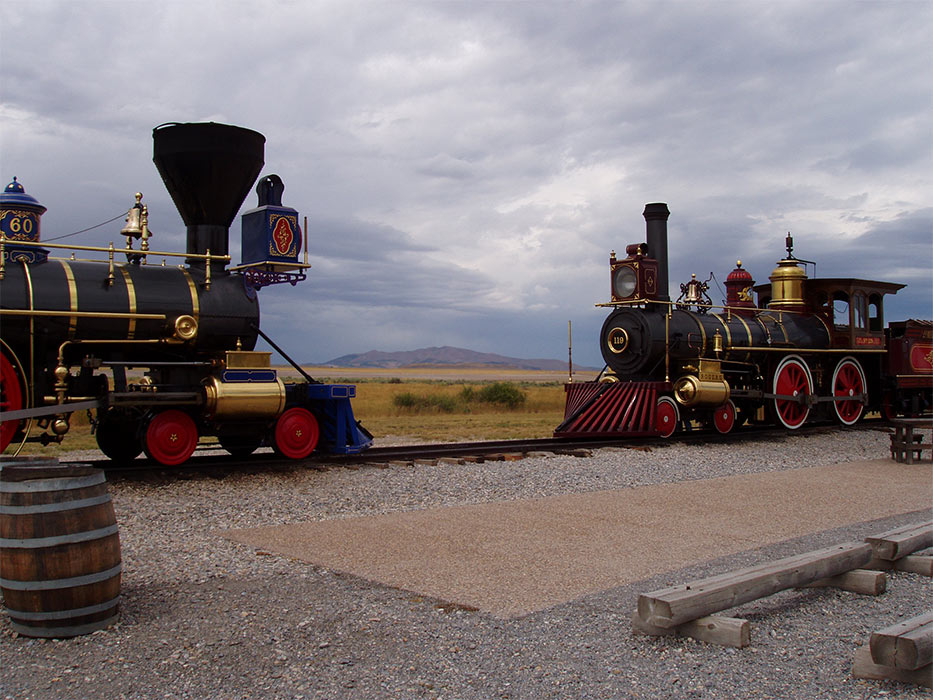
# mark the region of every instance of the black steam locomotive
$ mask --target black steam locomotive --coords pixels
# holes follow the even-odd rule
[[[154,162],[186,225],[187,245],[184,254],[151,250],[147,208],[138,194],[125,222],[126,247],[98,248],[42,243],[39,236],[40,217],[45,210],[15,179],[2,194],[0,253],[0,344],[2,348],[0,447],[15,449],[27,440],[61,441],[74,411],[89,410],[100,449],[113,460],[127,461],[144,452],[159,464],[176,465],[188,460],[202,436],[216,436],[222,448],[241,456],[266,443],[286,457],[301,459],[318,449],[339,453],[359,452],[371,444],[371,437],[354,419],[350,402],[356,387],[316,382],[295,365],[306,381],[285,383],[271,364],[271,352],[254,350],[261,335],[258,290],[269,284],[301,281],[308,266],[297,259],[303,244],[297,211],[281,205],[283,183],[275,174],[258,180],[259,205],[242,216],[243,264],[229,268],[228,241],[230,225],[263,166],[265,137],[252,130],[215,123],[171,123],[154,128]],[[71,258],[52,257],[49,249],[71,250]]]
[[[709,284],[693,279],[681,285],[681,296],[672,302],[668,293],[667,204],[646,204],[646,242],[627,246],[625,259],[610,256],[611,302],[600,305],[613,309],[603,324],[599,342],[606,365],[598,381],[568,384],[565,418],[554,434],[563,437],[590,436],[660,435],[667,438],[679,427],[706,424],[725,434],[744,422],[771,423],[795,430],[814,418],[832,418],[845,425],[853,425],[869,410],[881,410],[886,416],[923,413],[933,403],[933,322],[912,320],[883,326],[883,298],[906,285],[849,278],[807,278],[805,262],[793,256],[793,238],[786,237],[787,252],[770,276],[770,284],[757,285],[740,263],[725,279],[726,297],[724,306],[713,305],[707,293]]]

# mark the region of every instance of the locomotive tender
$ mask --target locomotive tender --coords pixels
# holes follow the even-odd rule
[[[739,261],[725,281],[725,305],[714,306],[706,293],[708,286],[695,278],[681,286],[681,297],[672,302],[668,292],[667,204],[652,203],[645,206],[646,242],[627,246],[624,260],[610,254],[611,302],[596,305],[613,309],[601,328],[600,347],[606,366],[596,382],[568,383],[564,422],[554,431],[557,437],[649,435],[671,436],[680,426],[711,425],[724,434],[745,422],[772,423],[792,430],[815,418],[833,418],[843,425],[853,425],[869,410],[880,410],[887,416],[921,414],[933,405],[933,322],[912,320],[883,325],[883,299],[906,285],[850,278],[807,278],[805,262],[793,256],[793,239],[787,234],[787,252],[769,277],[770,284],[757,285]]]
[[[317,383],[295,364],[305,381],[285,383],[271,364],[271,353],[254,349],[260,334],[287,357],[259,328],[258,289],[269,284],[303,281],[308,264],[297,261],[303,242],[297,211],[281,205],[282,180],[274,174],[258,180],[259,207],[242,214],[243,264],[228,268],[229,227],[264,164],[264,135],[248,129],[216,123],[171,123],[154,128],[154,162],[188,229],[185,253],[151,251],[148,211],[139,192],[126,217],[126,248],[73,246],[40,242],[39,225],[44,208],[14,179],[2,194],[0,252],[0,450],[29,440],[60,441],[68,429],[72,412],[88,409],[100,449],[114,461],[132,460],[143,451],[159,464],[178,465],[189,459],[201,437],[216,436],[221,446],[236,455],[246,455],[265,443],[287,458],[301,459],[318,449],[344,454],[363,451],[373,437],[354,420],[350,401],[355,395],[354,385]],[[70,259],[51,257],[49,249],[72,250]],[[87,253],[105,254],[104,259],[85,260]],[[33,422],[45,432],[29,436]],[[166,265],[167,258],[184,264]]]

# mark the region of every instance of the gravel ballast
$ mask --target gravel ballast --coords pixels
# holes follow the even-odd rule
[[[120,529],[124,567],[120,622],[109,629],[69,640],[28,639],[14,634],[5,615],[0,620],[0,698],[775,698],[922,698],[930,694],[909,685],[851,678],[854,651],[876,630],[930,609],[933,599],[929,579],[906,573],[890,574],[887,593],[875,598],[831,589],[790,590],[726,612],[751,620],[752,646],[738,651],[684,639],[632,635],[630,619],[639,593],[863,537],[931,517],[928,509],[856,523],[711,560],[596,593],[517,618],[505,619],[418,594],[338,573],[219,537],[218,531],[459,505],[558,496],[888,457],[889,437],[882,431],[848,429],[702,446],[676,442],[649,450],[597,450],[590,457],[552,456],[482,464],[267,470],[216,477],[192,474],[111,479],[110,488]]]

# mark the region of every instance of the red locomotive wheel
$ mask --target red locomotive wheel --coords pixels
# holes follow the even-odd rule
[[[851,357],[845,357],[839,361],[833,375],[832,387],[834,398],[843,396],[854,397],[867,394],[867,384],[863,370],[857,361]],[[845,425],[854,425],[864,414],[866,399],[854,398],[848,401],[834,401],[833,405],[838,420]]]
[[[655,427],[660,437],[665,438],[669,438],[675,431],[680,419],[679,410],[675,401],[669,397],[662,397],[658,399],[655,415]]]
[[[734,404],[730,399],[713,411],[713,422],[715,427],[719,433],[724,434],[730,433],[736,423],[736,409]]]
[[[809,405],[800,402],[796,397],[812,395],[813,391],[813,381],[809,370],[804,360],[797,355],[791,355],[782,360],[774,374],[773,383],[773,393],[781,396],[793,398],[774,398],[774,409],[777,419],[786,429],[797,429],[805,423],[810,411]]]
[[[294,407],[284,412],[277,420],[274,431],[274,447],[276,452],[290,459],[302,459],[310,455],[317,445],[320,433],[318,422],[314,415],[306,409],[299,407]]]
[[[7,411],[21,410],[24,406],[23,395],[23,389],[20,383],[16,369],[4,354],[0,353],[0,410]],[[11,442],[19,427],[20,421],[12,420],[0,424],[0,452],[4,451]]]
[[[195,450],[198,439],[197,428],[192,418],[188,414],[176,409],[170,409],[160,412],[151,418],[146,428],[143,442],[146,454],[152,459],[166,466],[177,466],[188,460]]]

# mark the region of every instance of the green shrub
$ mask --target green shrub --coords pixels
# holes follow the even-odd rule
[[[498,382],[484,387],[477,393],[477,399],[482,402],[500,404],[504,405],[511,409],[513,409],[524,404],[527,396],[516,386],[509,382]]]
[[[430,412],[453,413],[458,409],[458,401],[453,397],[435,394],[424,396],[416,396],[410,392],[394,395],[393,403],[397,408],[408,409],[414,412]]]

